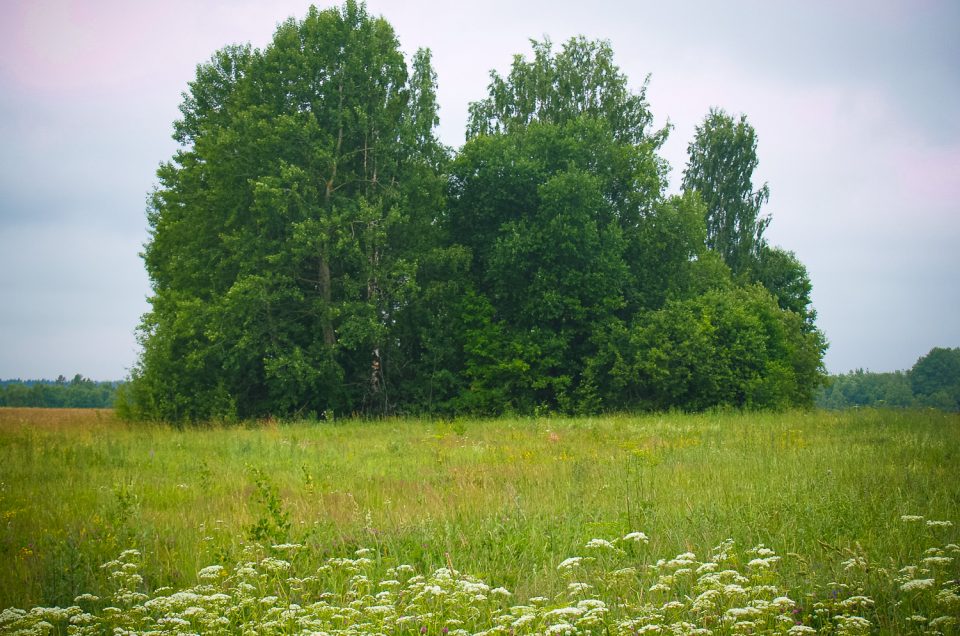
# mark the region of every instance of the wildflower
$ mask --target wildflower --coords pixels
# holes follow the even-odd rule
[[[853,609],[870,607],[874,605],[874,601],[868,597],[864,596],[852,596],[839,603],[839,606],[847,610]]]
[[[947,521],[927,520],[925,524],[929,527],[948,528],[953,526],[953,523],[951,521]]]
[[[701,564],[696,570],[696,574],[699,575],[706,573],[714,572],[718,568],[718,564],[713,562],[707,562]]]
[[[577,603],[577,608],[590,611],[606,610],[606,605],[603,601],[596,599],[583,599]]]
[[[868,564],[866,560],[861,556],[855,556],[841,563],[845,570],[850,570],[856,568],[866,568]]]
[[[935,580],[931,578],[929,579],[916,579],[910,580],[902,584],[900,588],[903,591],[921,590],[931,588],[934,584]]]
[[[562,619],[567,618],[576,618],[581,616],[585,611],[577,607],[572,607],[568,606],[555,609],[548,612],[544,615],[545,618],[550,619],[558,618]]]
[[[516,630],[518,630],[524,626],[536,620],[536,614],[524,614],[511,623],[511,626]]]
[[[950,616],[941,616],[931,620],[929,623],[929,627],[932,629],[937,629],[937,630],[951,626],[956,625],[958,621],[956,617]]]
[[[575,595],[592,589],[592,586],[586,583],[578,582],[573,582],[568,585],[568,590],[571,595]]]
[[[948,609],[960,610],[960,595],[953,591],[948,589],[944,589],[937,593],[936,599],[938,604],[944,606]]]
[[[793,625],[787,632],[788,636],[801,636],[807,634],[815,634],[817,633],[816,629],[808,626],[802,625]]]
[[[490,590],[491,595],[497,595],[505,597],[510,597],[512,594],[506,588],[498,587]]]
[[[215,580],[220,577],[226,575],[225,568],[220,565],[211,565],[200,570],[197,577],[201,580]]]
[[[287,561],[270,557],[267,557],[261,560],[260,565],[268,572],[276,573],[289,570],[292,565]]]
[[[570,557],[561,562],[557,567],[558,570],[569,570],[580,565],[583,557]]]
[[[796,604],[793,600],[788,597],[781,596],[773,599],[770,604],[776,608],[781,611],[786,611],[792,609]]]
[[[587,543],[585,547],[588,549],[608,549],[612,550],[615,549],[612,543],[606,540],[594,538]]]
[[[289,543],[281,543],[283,544],[271,545],[272,549],[280,551],[288,551],[292,552],[297,550],[303,548],[303,544]]]
[[[75,597],[74,601],[75,603],[90,602],[97,602],[101,599],[99,597],[88,593],[85,593]]]
[[[859,632],[868,633],[871,627],[870,621],[865,618],[858,616],[850,616],[843,615],[834,617],[842,633],[855,633]]]
[[[627,567],[610,572],[610,576],[614,578],[623,578],[635,576],[637,574],[637,570],[632,567]]]
[[[933,556],[922,559],[922,563],[928,566],[944,566],[950,564],[953,560],[953,558],[944,556]]]
[[[925,518],[920,515],[901,515],[900,519],[904,522],[916,522],[921,521]]]
[[[637,543],[649,543],[649,538],[645,533],[641,532],[632,532],[622,537],[622,541],[631,541]]]
[[[658,582],[650,587],[648,590],[650,592],[659,592],[661,591],[666,592],[670,591],[670,587],[662,582]]]

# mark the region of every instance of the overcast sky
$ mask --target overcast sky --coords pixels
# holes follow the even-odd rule
[[[594,0],[590,2],[530,1],[369,0],[368,9],[389,19],[408,55],[420,47],[431,47],[438,76],[442,140],[455,147],[462,143],[468,102],[484,97],[491,69],[506,72],[514,53],[529,54],[529,38],[563,41],[577,34],[610,40],[618,63],[637,89],[650,74],[648,97],[658,125],[670,121],[674,128],[662,153],[673,167],[671,186],[678,188],[692,131],[712,105],[746,115],[758,132],[760,165],[754,183],[770,183],[768,240],[795,252],[810,270],[819,324],[831,343],[825,360],[829,371],[907,369],[933,346],[960,347],[960,1],[708,1],[691,2]],[[155,181],[155,168],[176,150],[170,135],[180,99],[198,64],[227,43],[248,42],[262,49],[281,20],[305,15],[309,2],[229,0],[2,0],[0,14],[0,378],[50,378],[78,373],[97,379],[123,379],[138,355],[134,331],[151,290],[138,254],[146,238],[145,199]]]

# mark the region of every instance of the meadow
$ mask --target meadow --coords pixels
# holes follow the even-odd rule
[[[625,415],[588,418],[410,419],[280,422],[188,429],[120,422],[103,410],[0,409],[0,633],[218,633],[553,634],[960,633],[960,416],[930,411],[882,411]]]

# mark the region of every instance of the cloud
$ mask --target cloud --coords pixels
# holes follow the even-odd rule
[[[138,256],[143,238],[73,223],[37,224],[7,227],[0,234],[0,289],[3,299],[0,312],[0,377],[47,378],[78,373],[98,379],[120,379],[134,362],[136,346],[133,329],[147,308],[145,294],[148,288],[145,272]]]
[[[494,0],[482,3],[446,3],[433,0],[368,0],[368,10],[391,21],[407,54],[422,46],[432,47],[439,83],[442,139],[453,146],[462,143],[469,102],[484,97],[491,68],[506,73],[514,53],[529,54],[528,38],[549,36],[558,44],[577,33],[610,40],[618,62],[636,88],[652,73],[648,96],[659,126],[669,120],[676,126],[662,153],[674,165],[673,184],[679,183],[692,133],[711,105],[746,114],[758,131],[760,166],[755,180],[771,184],[769,239],[797,252],[810,270],[821,324],[833,344],[826,363],[834,372],[862,366],[881,371],[908,367],[932,346],[960,346],[960,322],[960,298],[954,272],[960,271],[960,117],[960,3],[922,0],[779,3],[760,1],[653,3],[597,0],[588,7],[575,2]],[[0,4],[0,281],[0,376],[84,373],[105,378],[120,377],[133,360],[133,332],[149,289],[137,253],[145,236],[144,204],[159,162],[169,159],[176,147],[170,136],[178,105],[197,65],[226,43],[247,42],[264,47],[280,20],[306,15],[309,0],[256,1],[11,0]]]

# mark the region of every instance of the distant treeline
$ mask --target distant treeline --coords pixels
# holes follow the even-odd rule
[[[114,404],[116,391],[121,382],[97,382],[78,374],[68,381],[63,375],[54,380],[0,380],[0,406],[15,407],[79,408],[111,408]]]
[[[909,370],[889,373],[873,373],[862,369],[830,377],[827,385],[821,389],[816,398],[817,407],[831,409],[839,409],[862,406],[935,408],[950,411],[960,411],[960,348],[934,348]]]

